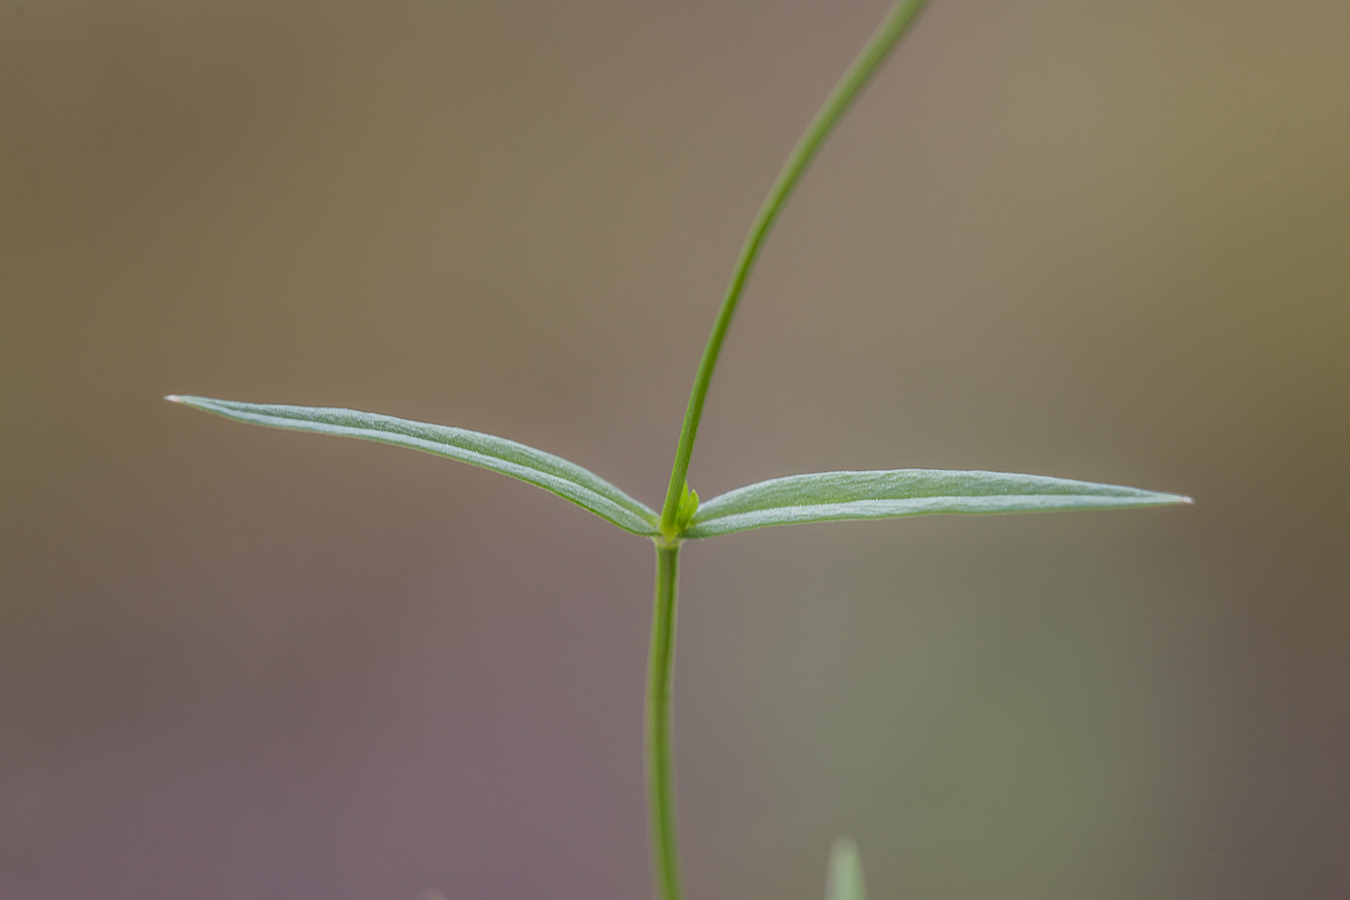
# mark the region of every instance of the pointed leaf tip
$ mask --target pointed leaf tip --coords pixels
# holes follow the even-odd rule
[[[657,514],[604,479],[567,460],[522,444],[479,432],[347,409],[247,403],[192,396],[169,395],[166,399],[241,422],[296,431],[352,437],[414,449],[478,466],[536,485],[569,500],[629,532],[645,536],[658,535]]]
[[[945,513],[979,514],[1120,508],[1191,503],[1191,499],[1180,495],[1052,477],[980,471],[902,469],[896,470],[823,472],[773,479],[730,491],[701,504],[684,536],[689,539],[702,538],[773,525],[857,519],[875,519]]]

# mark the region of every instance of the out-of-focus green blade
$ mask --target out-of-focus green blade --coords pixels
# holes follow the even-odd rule
[[[859,853],[855,842],[848,838],[838,838],[832,847],[828,867],[825,900],[865,900],[866,893]]]
[[[166,399],[246,423],[314,433],[352,437],[415,449],[489,469],[531,483],[576,503],[625,530],[647,537],[658,534],[656,513],[596,474],[559,457],[504,438],[458,428],[417,422],[384,415],[346,409],[246,403],[191,396],[170,396]]]
[[[1150,506],[1192,502],[1187,496],[1042,476],[975,471],[902,469],[873,471],[845,471],[797,475],[765,481],[726,493],[701,503],[684,538],[702,538],[773,525],[855,519],[875,519],[939,513],[999,513]]]

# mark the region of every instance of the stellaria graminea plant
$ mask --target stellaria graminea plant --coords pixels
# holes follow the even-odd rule
[[[996,513],[1123,508],[1191,502],[1179,495],[1041,476],[975,471],[912,469],[813,473],[777,478],[743,487],[702,502],[685,480],[704,402],[723,343],[757,255],[788,196],[835,125],[921,11],[928,0],[899,0],[849,67],[793,149],[757,215],[742,248],[696,373],[663,505],[655,511],[597,475],[560,457],[506,439],[472,431],[345,409],[246,403],[172,394],[167,399],[240,421],[264,426],[365,439],[411,448],[476,465],[534,484],[567,499],[627,531],[653,540],[657,557],[654,607],[646,693],[646,764],[654,877],[660,900],[681,899],[671,740],[671,694],[679,555],[683,543],[771,525],[898,517],[942,513]],[[842,838],[831,851],[827,875],[826,900],[865,900],[857,846]]]

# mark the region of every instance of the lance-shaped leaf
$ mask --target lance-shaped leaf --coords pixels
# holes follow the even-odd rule
[[[1185,496],[1043,476],[974,471],[905,469],[873,471],[845,471],[799,475],[773,479],[734,490],[701,503],[684,538],[702,538],[773,525],[855,519],[876,519],[940,513],[999,513],[1150,506],[1192,502]]]
[[[860,857],[856,844],[849,837],[836,840],[832,848],[827,871],[826,900],[865,900],[866,894]]]
[[[658,517],[651,509],[595,474],[560,457],[503,438],[464,429],[412,421],[384,415],[346,409],[246,403],[198,397],[170,395],[167,399],[242,422],[270,427],[369,440],[410,448],[486,468],[539,486],[577,504],[629,532],[646,536],[656,535]]]

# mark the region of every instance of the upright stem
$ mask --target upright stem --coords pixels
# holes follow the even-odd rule
[[[758,213],[743,246],[700,362],[686,411],[660,523],[661,536],[656,538],[657,570],[646,701],[646,758],[652,850],[659,900],[681,900],[681,891],[671,743],[671,703],[680,536],[683,526],[676,521],[691,455],[708,388],[727,332],[754,263],[767,234],[793,188],[835,125],[924,7],[928,0],[898,0],[833,90],[792,151]]]
[[[657,539],[657,567],[646,698],[646,772],[648,785],[651,840],[656,883],[660,900],[679,900],[682,896],[679,867],[678,838],[671,739],[671,709],[679,556],[679,543],[668,545]]]
[[[841,78],[792,151],[758,213],[744,243],[699,365],[684,419],[668,490],[662,510],[661,530],[668,538],[676,536],[675,520],[705,399],[724,339],[759,251],[778,214],[809,163],[843,114],[919,14],[928,0],[898,0],[864,48]]]

